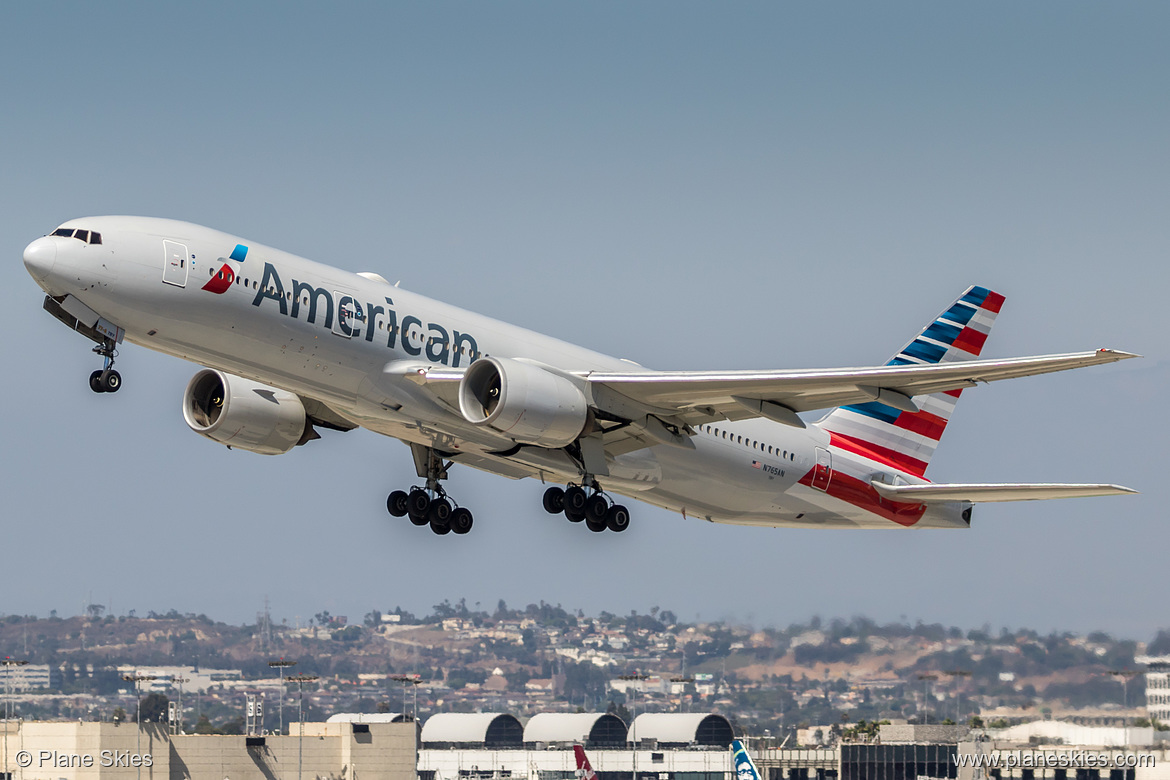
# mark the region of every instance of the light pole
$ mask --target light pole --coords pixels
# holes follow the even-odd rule
[[[186,678],[181,676],[171,676],[171,681],[178,684],[178,700],[176,706],[176,722],[173,729],[175,735],[182,733],[182,720],[183,716],[182,703],[183,683],[190,681],[190,678]]]
[[[944,674],[948,675],[952,681],[953,686],[956,678],[965,678],[970,677],[972,673],[968,670],[957,669],[945,671]],[[961,715],[960,710],[961,695],[956,687],[955,693],[956,697],[956,712],[955,725],[959,724]]]
[[[303,736],[304,728],[303,705],[303,687],[305,683],[318,680],[318,676],[314,675],[298,674],[285,679],[289,682],[293,682],[297,683],[299,692],[298,705],[298,715],[300,723],[298,741],[298,765],[297,780],[301,780],[303,761]]]
[[[916,676],[924,682],[924,694],[923,711],[924,725],[928,724],[929,720],[929,712],[927,708],[928,688],[930,681],[937,680],[937,675],[933,674],[920,674]]]
[[[29,661],[21,659],[14,659],[10,657],[5,657],[1,663],[5,669],[5,699],[4,722],[4,772],[6,777],[11,777],[10,770],[8,764],[7,747],[9,735],[9,726],[11,698],[11,672],[13,667],[27,665]]]
[[[411,675],[393,675],[389,678],[396,681],[402,682],[404,686],[403,703],[403,720],[405,721],[406,715],[407,686],[413,686],[414,697],[411,718],[411,722],[417,722],[417,686],[422,683],[420,676],[416,673]]]
[[[283,690],[284,692],[283,684],[284,680],[283,675],[285,669],[296,665],[297,661],[287,661],[283,658],[273,661],[269,661],[268,664],[271,668],[278,668],[280,672],[280,695],[278,707],[279,717],[279,727],[278,734],[283,735]]]
[[[638,746],[636,734],[636,702],[638,685],[648,679],[650,675],[640,674],[634,674],[630,675],[620,675],[617,679],[635,683],[634,685],[627,688],[627,690],[633,689],[631,721],[631,739],[633,746],[632,765],[633,763],[632,780],[637,780],[637,754]]]
[[[1120,679],[1123,685],[1123,739],[1128,744],[1128,719],[1124,714],[1126,709],[1128,709],[1128,699],[1127,692],[1128,680],[1139,673],[1134,670],[1127,670],[1111,670],[1110,674]]]
[[[123,675],[122,680],[127,681],[134,682],[136,694],[136,752],[140,758],[142,754],[141,747],[141,705],[140,686],[141,682],[158,679],[154,676],[150,675],[141,675],[136,673],[131,675]],[[141,780],[141,758],[138,762],[137,773],[138,780]]]
[[[673,677],[669,679],[673,683],[681,683],[683,686],[680,693],[679,700],[680,707],[681,707],[685,693],[685,686],[694,682],[694,677]],[[688,705],[687,711],[689,711],[689,707]]]

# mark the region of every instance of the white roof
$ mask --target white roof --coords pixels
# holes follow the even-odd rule
[[[635,718],[629,730],[630,739],[635,739],[639,742],[648,739],[653,739],[661,743],[676,743],[689,744],[695,742],[700,724],[705,720],[712,717],[726,720],[723,716],[707,713],[642,713]]]
[[[539,713],[530,719],[524,729],[524,742],[587,742],[591,732],[598,720],[606,716],[606,713]]]
[[[329,717],[325,722],[330,723],[386,723],[399,722],[404,720],[402,713],[338,713]]]
[[[516,720],[514,716],[506,713],[439,713],[430,716],[425,722],[421,731],[420,740],[424,743],[484,743],[490,726],[498,719],[502,718]],[[515,722],[519,728],[519,721]]]

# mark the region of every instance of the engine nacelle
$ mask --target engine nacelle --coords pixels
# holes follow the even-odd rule
[[[292,393],[219,371],[204,368],[188,382],[183,401],[184,419],[192,430],[219,443],[261,454],[272,455],[285,453],[301,442],[309,425],[306,411],[298,396]]]
[[[588,403],[582,391],[568,379],[540,368],[508,358],[487,357],[476,360],[468,368],[459,386],[459,404],[461,413],[467,421],[477,425],[485,425],[507,435],[516,441],[546,447],[563,447],[575,441],[583,431],[588,418]]]

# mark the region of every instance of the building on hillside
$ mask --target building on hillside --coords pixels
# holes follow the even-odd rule
[[[59,669],[52,668],[47,664],[25,664],[23,665],[5,665],[0,676],[0,692],[22,693],[33,690],[60,690],[62,676]]]
[[[1170,655],[1154,656],[1135,656],[1135,663],[1146,665],[1145,675],[1146,707],[1150,718],[1164,723],[1170,723]]]

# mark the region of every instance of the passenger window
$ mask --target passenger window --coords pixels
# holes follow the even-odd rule
[[[77,230],[74,237],[79,239],[84,242],[88,242],[89,234],[89,230]]]
[[[101,234],[96,232],[91,232],[90,237],[89,243],[98,245],[102,244]]]

